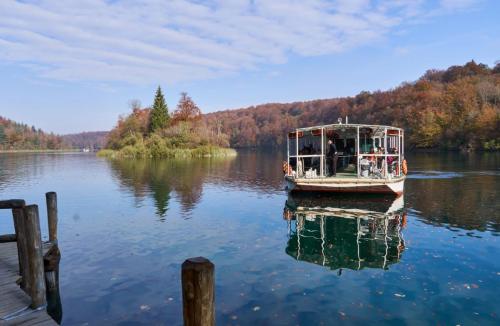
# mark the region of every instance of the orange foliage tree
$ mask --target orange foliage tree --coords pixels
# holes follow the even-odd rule
[[[195,121],[200,120],[202,115],[201,111],[191,98],[186,92],[182,92],[181,97],[178,104],[176,109],[173,113],[173,125],[181,121]]]

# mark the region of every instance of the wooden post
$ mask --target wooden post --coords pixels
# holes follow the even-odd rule
[[[21,276],[21,287],[25,292],[29,293],[30,284],[29,271],[28,273],[29,265],[27,251],[27,243],[25,223],[25,214],[24,209],[20,208],[13,208],[12,211],[15,229],[17,240],[18,258],[19,264],[19,273]]]
[[[29,267],[27,271],[29,281],[31,285],[28,292],[32,300],[31,307],[32,309],[38,308],[46,304],[46,293],[44,273],[43,253],[41,235],[39,220],[39,213],[37,205],[29,205],[24,208],[24,225],[27,247],[26,246]]]
[[[48,221],[49,235],[49,241],[54,242],[52,243],[57,243],[57,227],[58,219],[57,198],[57,194],[54,192],[46,192],[46,201]]]
[[[59,324],[61,324],[62,318],[62,307],[59,288],[59,264],[61,256],[58,246],[54,243],[51,248],[47,252],[44,256],[44,261],[45,279],[47,294],[47,313]]]
[[[214,265],[208,259],[201,257],[187,259],[182,265],[182,285],[184,326],[211,326],[215,325],[214,292]]]

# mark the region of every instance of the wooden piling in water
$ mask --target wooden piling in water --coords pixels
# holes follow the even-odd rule
[[[211,326],[215,325],[214,282],[214,264],[204,257],[188,258],[182,265],[182,289],[184,326]]]
[[[57,196],[56,192],[46,192],[46,201],[48,221],[49,237],[49,241],[54,242],[52,243],[57,243],[57,231],[58,215],[57,200]]]
[[[43,255],[41,235],[38,206],[35,205],[24,206],[24,228],[27,246],[26,248],[26,252],[28,259],[28,266],[27,273],[30,285],[28,289],[28,292],[32,300],[31,307],[34,309],[42,306],[46,304],[46,293],[44,271]]]
[[[61,254],[57,245],[52,243],[52,246],[47,252],[44,256],[45,284],[46,283],[47,310],[48,314],[59,324],[61,323],[62,319],[62,307],[59,288],[59,263],[61,258]]]

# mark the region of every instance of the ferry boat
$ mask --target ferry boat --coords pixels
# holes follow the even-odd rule
[[[298,128],[288,133],[287,142],[287,161],[283,163],[283,168],[288,191],[310,191],[356,193],[389,193],[399,195],[403,194],[407,168],[406,161],[404,157],[404,130],[393,126],[358,124],[349,124],[346,117],[346,124],[340,118],[337,124],[323,125],[304,128]],[[336,145],[337,153],[329,153],[329,140]]]

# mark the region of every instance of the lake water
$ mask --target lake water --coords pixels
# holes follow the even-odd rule
[[[182,325],[182,300],[180,288],[180,266],[187,257],[206,256],[215,264],[217,325],[324,325],[380,323],[392,324],[487,325],[499,324],[500,306],[498,298],[500,287],[500,154],[413,154],[408,157],[410,173],[405,185],[404,198],[336,196],[332,198],[304,196],[288,196],[282,183],[281,154],[242,152],[237,158],[178,161],[109,161],[87,154],[0,154],[0,199],[21,198],[40,205],[43,237],[47,238],[44,192],[57,190],[59,203],[59,243],[62,254],[60,277],[63,317],[63,325],[119,324]],[[8,211],[0,211],[0,234],[13,233],[12,220]]]

